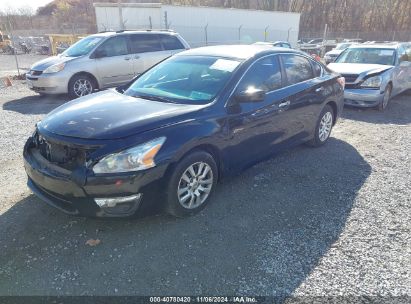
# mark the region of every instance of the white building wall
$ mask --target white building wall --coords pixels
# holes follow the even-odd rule
[[[204,44],[206,27],[207,25],[207,44],[218,44],[222,42],[229,43],[239,43],[237,42],[249,43],[257,41],[265,41],[288,40],[295,45],[298,39],[298,34],[300,14],[296,13],[276,12],[253,10],[201,7],[178,6],[162,5],[163,14],[167,11],[167,18],[171,28],[177,31],[188,41],[193,45]]]
[[[150,28],[150,18],[152,28],[157,29],[168,27],[180,33],[189,43],[192,47],[217,44],[251,43],[258,41],[265,41],[288,40],[293,45],[297,44],[300,14],[296,13],[235,9],[163,5],[155,4],[122,4],[123,21],[126,29]],[[116,30],[120,29],[118,4],[97,3],[95,5],[98,30]],[[167,14],[167,27],[165,23],[165,14]]]

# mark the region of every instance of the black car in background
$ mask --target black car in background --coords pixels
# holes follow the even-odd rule
[[[36,195],[46,202],[69,214],[116,217],[134,215],[156,204],[175,216],[187,216],[202,209],[215,189],[219,179],[230,172],[235,172],[268,157],[282,148],[307,142],[313,146],[320,146],[327,142],[333,126],[342,111],[344,79],[300,51],[252,45],[201,47],[183,52],[160,63],[137,78],[123,94],[113,89],[79,98],[57,108],[37,124],[35,133],[28,139],[24,149],[25,168],[28,175],[28,185]]]

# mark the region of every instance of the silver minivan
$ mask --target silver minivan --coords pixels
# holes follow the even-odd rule
[[[172,31],[141,30],[137,31],[104,32],[88,36],[74,44],[60,55],[47,58],[35,63],[26,75],[27,84],[29,88],[41,94],[68,94],[73,98],[90,94],[96,90],[118,86],[126,83],[136,76],[142,73],[157,63],[174,54],[189,48],[188,43],[178,34]]]

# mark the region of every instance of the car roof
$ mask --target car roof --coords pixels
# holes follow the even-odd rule
[[[186,55],[205,56],[209,56],[229,58],[236,59],[246,60],[250,58],[265,54],[271,54],[289,52],[305,54],[295,50],[278,47],[274,47],[270,45],[256,44],[252,45],[227,45],[209,46],[196,48],[181,52],[176,55],[179,56]]]
[[[100,32],[89,36],[98,37],[106,37],[124,34],[134,34],[138,33],[153,34],[161,34],[176,35],[177,33],[173,31],[167,30],[126,30],[122,31],[108,31]]]

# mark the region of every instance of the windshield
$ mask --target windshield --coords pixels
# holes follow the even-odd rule
[[[125,93],[125,95],[161,101],[179,103],[203,104],[208,103],[213,100],[226,84],[235,70],[241,62],[236,60],[215,57],[195,56],[175,56],[161,63],[148,71],[135,81]]]
[[[348,63],[369,64],[394,65],[395,65],[395,49],[363,48],[348,48],[337,58],[336,63]]]
[[[87,54],[101,41],[102,37],[96,37],[91,36],[82,39],[77,42],[71,46],[65,51],[61,54],[64,56],[69,57],[77,57],[82,56]]]

